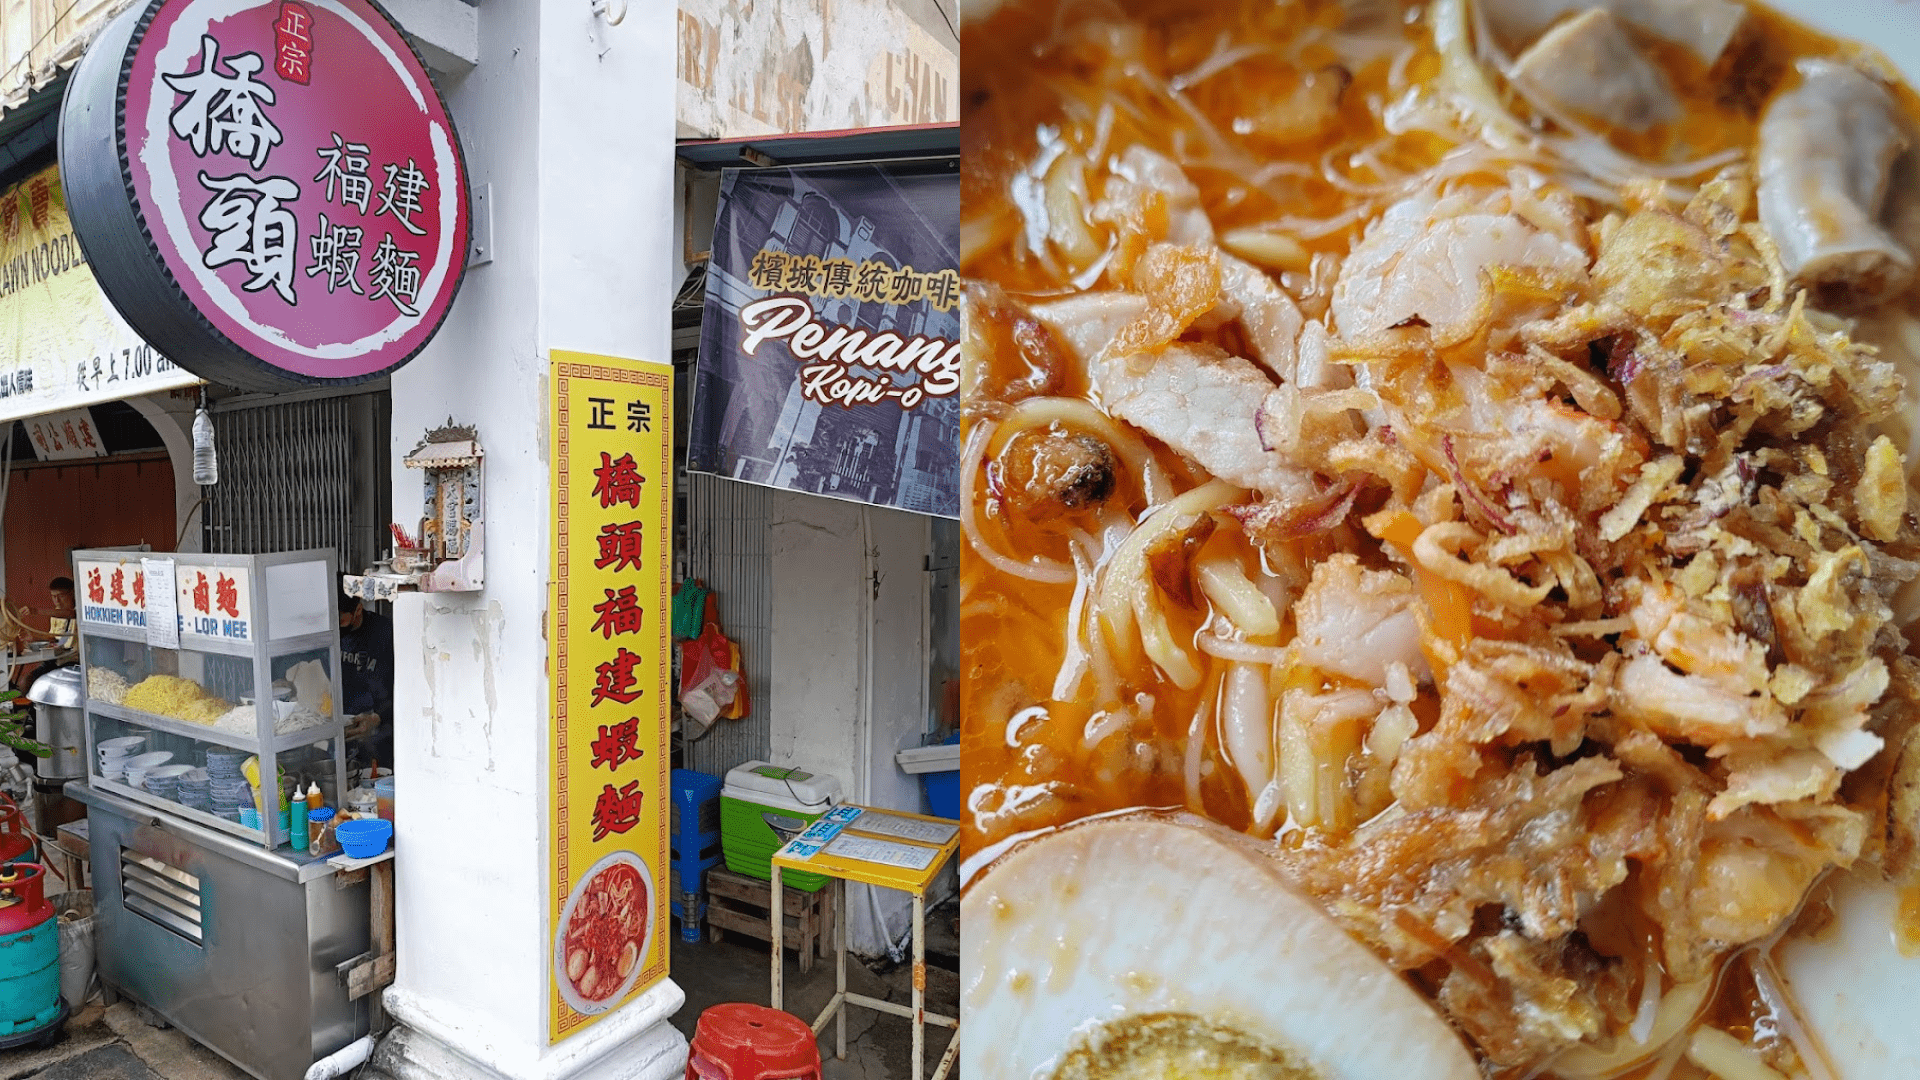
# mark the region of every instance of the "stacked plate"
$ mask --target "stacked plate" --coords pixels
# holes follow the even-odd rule
[[[176,799],[184,805],[202,812],[211,813],[211,780],[207,771],[203,768],[191,768],[179,777]]]
[[[250,786],[243,777],[225,778],[213,777],[209,782],[209,806],[215,815],[237,822],[242,818],[242,809],[252,812],[252,799]]]

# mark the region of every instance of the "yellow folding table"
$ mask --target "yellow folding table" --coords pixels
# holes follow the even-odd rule
[[[958,1056],[958,1018],[929,1013],[925,1007],[926,974],[924,932],[926,893],[958,848],[958,827],[953,821],[846,804],[834,808],[774,854],[771,871],[772,1007],[781,1009],[783,1001],[783,870],[809,872],[831,878],[835,907],[836,993],[811,1026],[817,1036],[831,1019],[836,1021],[836,1057],[846,1059],[846,1008],[854,1005],[906,1018],[912,1022],[913,1080],[923,1080],[926,1023],[952,1028],[955,1032],[931,1079],[944,1080]],[[912,998],[909,1007],[848,991],[846,976],[847,933],[846,886],[848,881],[907,892],[912,898]]]

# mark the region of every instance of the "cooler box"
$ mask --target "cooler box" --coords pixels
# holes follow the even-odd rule
[[[727,868],[732,872],[764,880],[771,880],[771,855],[843,799],[838,779],[756,761],[733,768],[727,775],[720,799],[722,847]],[[815,893],[828,882],[823,875],[783,872],[782,886]]]

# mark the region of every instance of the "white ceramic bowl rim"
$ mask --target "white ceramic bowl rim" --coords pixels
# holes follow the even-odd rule
[[[556,926],[552,953],[555,984],[569,1007],[584,1015],[596,1015],[608,1011],[621,1003],[645,968],[651,945],[658,930],[654,923],[657,913],[656,886],[646,862],[631,851],[613,851],[591,866],[578,879],[568,897]],[[636,868],[647,891],[647,926],[634,967],[615,992],[597,1001],[587,1001],[577,993],[565,970],[564,937],[573,912],[583,893],[585,885],[616,862],[626,862]]]

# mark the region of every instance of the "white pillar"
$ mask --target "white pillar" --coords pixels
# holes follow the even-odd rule
[[[461,296],[434,344],[392,378],[395,517],[409,523],[419,518],[419,477],[399,464],[426,430],[452,419],[476,427],[486,455],[486,589],[480,593],[408,595],[395,605],[398,965],[385,1005],[402,1027],[375,1052],[373,1072],[399,1080],[634,1080],[683,1074],[685,1040],[666,1023],[684,997],[670,980],[557,1046],[549,1046],[548,746],[547,608],[550,571],[547,385],[549,349],[567,349],[663,361],[668,358],[671,288],[679,251],[673,232],[674,7],[634,1],[619,27],[598,26],[589,4],[502,0],[478,8],[479,66],[457,81],[443,81],[476,188],[491,190],[492,262],[470,270]]]
[[[152,425],[167,451],[174,478],[176,510],[175,531],[180,538],[175,550],[182,552],[200,552],[203,548],[202,489],[193,481],[193,455],[191,427],[195,411],[195,390],[162,392],[128,399],[128,403]]]

